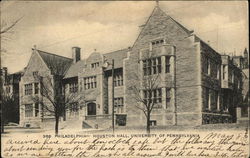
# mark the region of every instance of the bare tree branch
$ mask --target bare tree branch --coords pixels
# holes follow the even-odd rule
[[[2,25],[0,33],[1,34],[7,33],[11,31],[12,28],[13,30],[14,26],[24,17],[22,17],[18,19],[11,24],[9,25],[6,24],[8,23],[2,22]]]
[[[156,107],[154,106],[157,105],[157,100],[156,100],[158,96],[154,96],[157,95],[159,93],[163,93],[158,89],[160,88],[159,85],[161,82],[160,73],[151,73],[146,75],[138,73],[132,73],[134,74],[130,76],[133,78],[134,82],[132,82],[129,88],[129,89],[133,95],[131,95],[132,97],[136,102],[136,103],[135,107],[142,111],[147,119],[147,132],[151,131],[150,130],[150,118],[152,110]],[[150,60],[155,57],[149,56],[147,56],[142,59],[146,60]],[[144,94],[145,96],[146,94],[147,98],[145,98]]]
[[[59,120],[60,117],[64,116],[65,112],[73,103],[77,102],[77,103],[81,102],[82,99],[86,99],[81,94],[80,96],[78,92],[74,93],[70,93],[67,97],[64,93],[63,86],[63,77],[65,73],[68,68],[70,63],[68,62],[64,62],[64,60],[60,60],[57,58],[53,57],[46,59],[46,64],[47,64],[51,71],[51,75],[46,76],[42,76],[42,74],[36,74],[35,73],[34,78],[40,86],[40,90],[41,98],[34,98],[34,100],[42,105],[44,109],[51,113],[55,118],[55,133],[58,134],[58,130]],[[45,101],[47,100],[48,102]]]

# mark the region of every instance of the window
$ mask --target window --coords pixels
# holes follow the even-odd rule
[[[39,113],[39,103],[35,103],[35,117],[37,117]]]
[[[152,72],[154,74],[158,73],[157,72],[156,58],[155,58],[153,59],[152,60],[152,69],[153,67]]]
[[[32,93],[32,84],[25,84],[25,95],[31,95]]]
[[[118,97],[120,98],[114,98],[115,113],[123,113],[124,111],[124,107],[123,109],[124,105],[123,97]]]
[[[155,120],[150,120],[150,126],[156,126],[157,125],[157,121]]]
[[[230,99],[229,93],[224,93],[223,96],[223,101],[222,110],[226,112],[228,111],[228,108],[230,103],[229,99]]]
[[[210,62],[208,58],[207,61],[207,74],[210,75]]]
[[[33,74],[34,77],[38,76],[38,71],[34,71]]]
[[[171,89],[170,88],[166,88],[166,108],[169,108],[171,105]]]
[[[226,73],[226,65],[223,65],[223,79],[225,79]]]
[[[163,44],[164,42],[164,40],[162,39],[154,41],[151,42],[151,43],[153,47],[155,46],[159,46]]]
[[[204,65],[204,73],[208,74],[209,76],[210,74],[210,62],[208,58],[205,58]]]
[[[78,84],[76,83],[70,83],[69,85],[69,89],[70,93],[76,93],[78,90]]]
[[[205,88],[205,97],[206,95],[205,104],[205,109],[209,109],[210,105],[209,106],[210,102],[210,97],[209,92],[209,88]]]
[[[25,107],[25,117],[33,117],[33,105],[31,104],[26,104]]]
[[[162,103],[162,91],[159,87],[159,89],[149,90],[145,90],[143,91],[144,99],[144,100],[146,103],[146,104],[150,103],[148,104],[154,103],[154,108],[160,108],[163,106],[160,104],[156,104],[158,103]]]
[[[220,79],[220,65],[218,64],[216,68],[217,68],[217,73],[216,71],[217,75],[217,79]]]
[[[38,94],[39,90],[39,83],[34,83],[35,89],[35,94]]]
[[[248,107],[246,105],[245,107],[241,107],[241,117],[248,117]]]
[[[210,60],[208,60],[208,66],[207,64],[208,71],[208,75],[212,74],[211,73],[211,71]]]
[[[219,103],[218,100],[219,102],[218,97],[218,91],[215,91],[215,99],[214,97],[215,101],[214,100],[215,104],[215,107],[218,111],[219,107]]]
[[[84,78],[84,86],[85,90],[88,89],[92,89],[97,87],[97,85],[96,76],[91,76],[93,77],[88,77]]]
[[[166,65],[164,66],[166,66],[165,71],[165,73],[170,73],[170,56],[165,56],[165,61]]]
[[[72,117],[79,116],[79,106],[77,102],[73,102],[75,103],[71,103],[69,107],[70,116],[72,116],[70,117],[74,116]]]
[[[157,67],[158,73],[161,73],[161,57],[156,58],[157,60]]]
[[[123,86],[123,76],[122,72],[118,72],[120,73],[116,73],[114,76],[114,85],[115,87],[119,86]]]
[[[143,63],[143,72],[144,76],[155,74],[161,73],[161,57],[156,57],[158,58],[153,58],[144,60],[142,61]]]
[[[92,63],[91,66],[91,68],[95,68],[99,67],[99,62],[95,62],[97,63]]]
[[[116,125],[121,126],[126,126],[126,115],[122,114],[123,115],[119,114],[121,115],[116,115],[116,122],[115,120],[116,124]]]

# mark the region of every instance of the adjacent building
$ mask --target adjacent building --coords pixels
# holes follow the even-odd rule
[[[53,59],[63,63],[68,67],[63,74],[63,84],[62,88],[65,98],[72,95],[77,95],[82,99],[71,103],[62,116],[69,126],[84,127],[100,127],[105,128],[111,126],[112,102],[114,102],[115,116],[115,126],[144,126],[147,122],[142,110],[137,108],[136,104],[141,104],[135,97],[134,91],[132,91],[131,86],[137,86],[139,90],[139,94],[144,101],[155,102],[156,104],[152,111],[150,122],[152,126],[183,125],[198,125],[214,123],[223,123],[236,122],[236,108],[242,99],[242,91],[243,87],[242,78],[242,67],[247,65],[245,57],[237,59],[226,55],[221,55],[208,44],[195,35],[193,31],[186,28],[156,6],[146,22],[141,27],[141,31],[132,47],[127,48],[108,53],[93,52],[88,58],[81,60],[81,48],[77,47],[72,47],[72,59],[33,49],[33,53],[20,84],[20,103],[21,117],[20,124],[23,126],[41,126],[42,123],[53,118],[47,116],[39,104],[34,103],[30,97],[35,95],[39,95],[39,84],[34,79],[34,73],[44,75],[49,75],[53,79],[54,73],[50,70],[54,67],[49,65],[47,61]],[[155,82],[157,88],[150,91],[141,88],[142,82],[145,78],[148,78],[158,76]],[[112,81],[115,85],[113,91]],[[114,90],[114,98],[111,96]]]
[[[2,107],[7,114],[4,115],[3,119],[5,119],[4,122],[6,123],[10,122],[19,123],[19,82],[20,82],[23,71],[21,71],[14,73],[8,73],[8,71],[7,67],[3,67],[1,70],[1,81],[3,82],[2,89],[3,91],[1,92],[2,98],[3,99],[5,103],[3,106],[9,106],[7,107]]]

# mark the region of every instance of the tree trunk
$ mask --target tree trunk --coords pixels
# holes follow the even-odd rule
[[[3,119],[3,116],[1,116],[1,133],[4,133],[4,119]],[[2,112],[1,112],[2,113]],[[2,114],[1,114],[2,115]]]
[[[59,123],[59,115],[56,115],[55,118],[55,135],[58,135]]]
[[[148,111],[147,118],[147,126],[146,130],[149,135],[150,133],[150,113]]]

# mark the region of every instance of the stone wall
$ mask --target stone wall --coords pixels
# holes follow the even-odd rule
[[[140,58],[139,54],[141,49],[150,49],[150,45],[151,41],[159,39],[164,39],[164,42],[169,45],[175,46],[176,57],[176,75],[174,75],[176,83],[176,95],[177,117],[177,124],[184,125],[188,125],[201,124],[201,108],[199,102],[200,97],[198,96],[201,92],[199,85],[200,81],[199,76],[200,63],[199,58],[199,49],[196,45],[194,40],[190,36],[189,32],[185,30],[171,18],[164,13],[158,8],[156,7],[140,34],[133,47],[129,57],[125,62],[125,84],[128,85],[139,84],[138,81],[133,81],[133,73],[137,73],[142,71],[138,65],[138,61]],[[145,118],[140,110],[136,109],[134,105],[136,102],[133,98],[130,90],[126,86],[125,92],[128,117],[128,126],[132,126],[145,125]],[[157,119],[157,124],[165,125],[170,124],[175,124],[174,113],[168,114],[166,111],[164,116],[162,114],[164,110],[163,109],[161,114],[159,111],[158,116],[151,117]],[[136,118],[136,122],[134,121]]]
[[[37,94],[34,94],[34,83],[37,82],[38,82],[33,76],[33,72],[37,71],[39,75],[41,75],[45,77],[52,78],[50,71],[47,67],[46,65],[38,54],[38,53],[34,51],[32,54],[25,72],[21,79],[19,86],[20,100],[20,123],[19,121],[20,126],[26,126],[37,127],[41,126],[42,116],[41,111],[42,113],[42,109],[40,104],[39,107],[39,113],[37,117],[35,117],[35,107],[34,98],[36,95],[41,98],[39,89],[39,93]],[[33,117],[25,117],[25,104],[32,104],[33,106]],[[24,85],[31,83],[32,83],[32,90],[33,94],[31,95],[25,95]],[[43,98],[43,101],[48,104],[50,104],[50,102],[45,98]]]

